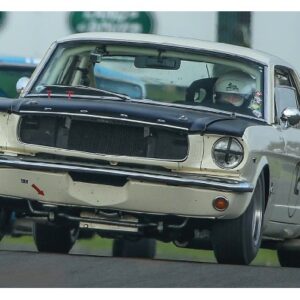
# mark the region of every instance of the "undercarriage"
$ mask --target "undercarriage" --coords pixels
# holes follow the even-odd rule
[[[212,249],[209,240],[209,231],[214,221],[213,219],[200,219],[184,217],[180,217],[172,215],[164,215],[146,214],[138,212],[133,212],[119,211],[104,209],[94,209],[82,207],[57,206],[52,204],[43,204],[36,201],[26,200],[1,198],[0,201],[2,209],[9,212],[14,211],[17,218],[28,218],[37,223],[49,224],[73,227],[96,232],[99,236],[107,238],[124,238],[130,240],[137,240],[143,238],[151,238],[165,242],[173,242],[180,247],[199,248],[203,248]],[[196,244],[194,239],[200,240]]]

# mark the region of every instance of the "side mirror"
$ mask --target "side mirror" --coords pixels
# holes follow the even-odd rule
[[[297,108],[287,107],[282,112],[280,119],[284,122],[285,122],[287,128],[289,126],[294,126],[298,124],[300,121],[300,112]]]
[[[16,86],[16,90],[19,95],[24,89],[29,81],[29,78],[27,77],[22,77],[17,81]]]

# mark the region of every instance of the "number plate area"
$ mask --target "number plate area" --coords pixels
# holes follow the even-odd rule
[[[80,217],[86,220],[84,220],[80,222],[79,227],[85,229],[90,229],[102,231],[109,231],[124,232],[137,233],[138,231],[138,219],[130,216],[128,216],[120,218],[108,218],[106,219],[102,217],[100,217],[94,213],[90,212],[81,212]]]

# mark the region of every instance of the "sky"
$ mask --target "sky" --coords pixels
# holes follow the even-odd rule
[[[107,1],[101,0],[45,0],[41,1],[33,0],[9,0],[0,0],[0,10],[35,10],[60,11],[83,10],[90,10],[94,11],[99,10],[113,10],[136,11],[146,10],[147,11],[155,10],[174,11],[221,11],[239,10],[252,11],[256,10],[265,11],[291,11],[300,10],[300,5],[299,1],[293,0],[227,0],[212,0],[208,1],[198,0],[186,0],[182,1],[166,0],[111,0]]]

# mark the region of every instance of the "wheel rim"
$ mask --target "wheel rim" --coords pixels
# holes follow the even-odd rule
[[[262,202],[261,197],[262,199],[262,186],[260,180],[257,183],[253,197],[253,206],[252,227],[252,239],[255,246],[257,246],[260,241],[261,232],[263,215]]]

